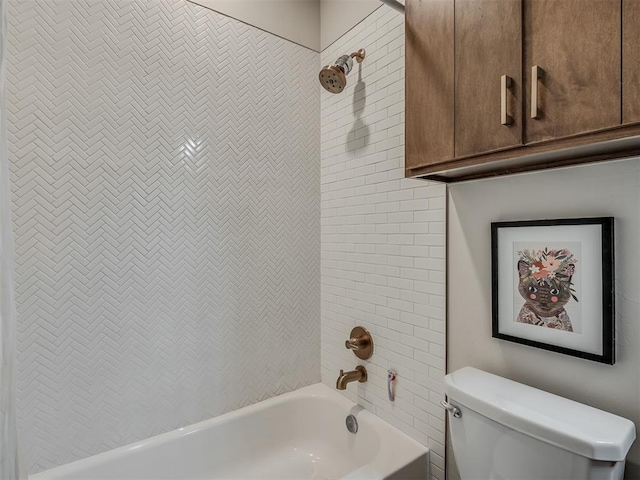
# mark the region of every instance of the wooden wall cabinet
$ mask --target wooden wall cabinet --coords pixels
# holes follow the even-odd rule
[[[537,87],[539,94],[537,104],[539,115],[534,119],[532,114],[527,117],[526,137],[527,143],[555,139],[620,125],[621,86],[621,0],[524,0],[525,41],[524,52],[528,88],[525,88],[527,103],[530,107],[529,114],[533,110],[532,93]],[[532,71],[535,65],[540,69],[541,78],[534,80]]]
[[[412,47],[406,49],[405,57],[406,65],[411,71],[411,81],[405,85],[410,92],[406,99],[413,102],[412,108],[405,108],[405,155],[407,168],[421,165],[425,157],[434,162],[446,161],[454,156],[454,96],[453,87],[454,59],[453,55],[454,29],[453,19],[454,3],[450,0],[412,0],[406,4],[406,25],[405,29],[406,43]]]
[[[640,122],[640,49],[638,45],[638,40],[640,37],[640,0],[623,0],[623,26],[623,40],[622,44],[623,64],[623,86],[622,91],[623,105],[622,122],[626,124],[636,122]]]
[[[455,106],[454,124],[455,128],[455,157],[461,157],[519,146],[523,144],[522,68],[522,0],[455,0],[455,82],[454,86]]]
[[[640,0],[407,0],[406,83],[406,176],[451,182],[635,155],[640,154],[640,49],[633,47],[640,34]]]

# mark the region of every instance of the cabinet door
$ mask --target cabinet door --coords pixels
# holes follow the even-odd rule
[[[405,164],[408,176],[412,167],[437,163],[453,159],[454,153],[454,0],[406,0],[406,69],[405,73],[406,91],[405,127],[406,131],[406,156]]]
[[[523,93],[522,76],[522,0],[455,0],[455,152],[457,157],[514,147],[522,145],[523,122],[522,113]]]
[[[640,37],[640,0],[624,0],[622,5],[623,11],[623,52],[622,56],[623,66],[623,91],[622,95],[623,103],[623,123],[640,122],[640,48],[638,48],[638,40]]]
[[[525,73],[527,85],[527,108],[525,134],[527,143],[562,137],[619,125],[621,118],[621,0],[524,0]],[[537,66],[537,75],[532,69]]]

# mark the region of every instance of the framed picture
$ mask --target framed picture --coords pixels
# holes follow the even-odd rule
[[[615,363],[614,306],[614,218],[606,217],[492,223],[492,281],[493,337],[608,364]]]

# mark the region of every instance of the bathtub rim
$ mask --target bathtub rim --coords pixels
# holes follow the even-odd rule
[[[420,461],[421,457],[425,458],[427,473],[429,468],[429,448],[363,407],[354,402],[323,383],[316,383],[296,390],[278,395],[232,411],[183,427],[87,457],[27,476],[29,480],[55,480],[77,472],[79,467],[86,468],[95,468],[104,463],[137,450],[143,450],[174,441],[200,431],[229,423],[234,420],[298,398],[323,398],[353,412],[360,421],[372,423],[382,430],[382,440],[388,440],[384,435],[386,429],[401,438],[413,453],[407,452],[411,458],[403,462],[399,462],[390,469],[391,463],[384,462],[385,456],[389,458],[389,452],[381,451],[374,459],[375,468],[372,470],[372,463],[367,464],[348,474],[345,478],[364,478],[361,474],[367,474],[371,478],[384,478],[409,465]]]

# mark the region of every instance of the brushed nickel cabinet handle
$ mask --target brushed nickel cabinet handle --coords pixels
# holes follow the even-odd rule
[[[512,78],[507,75],[502,75],[501,80],[501,124],[505,126],[510,126],[513,122],[513,118],[508,114],[507,110],[508,108],[507,103],[508,91],[511,87],[512,83]]]
[[[543,78],[544,70],[537,65],[532,66],[531,83],[531,110],[530,114],[532,119],[538,119],[540,115],[538,106],[539,100],[539,79]]]

